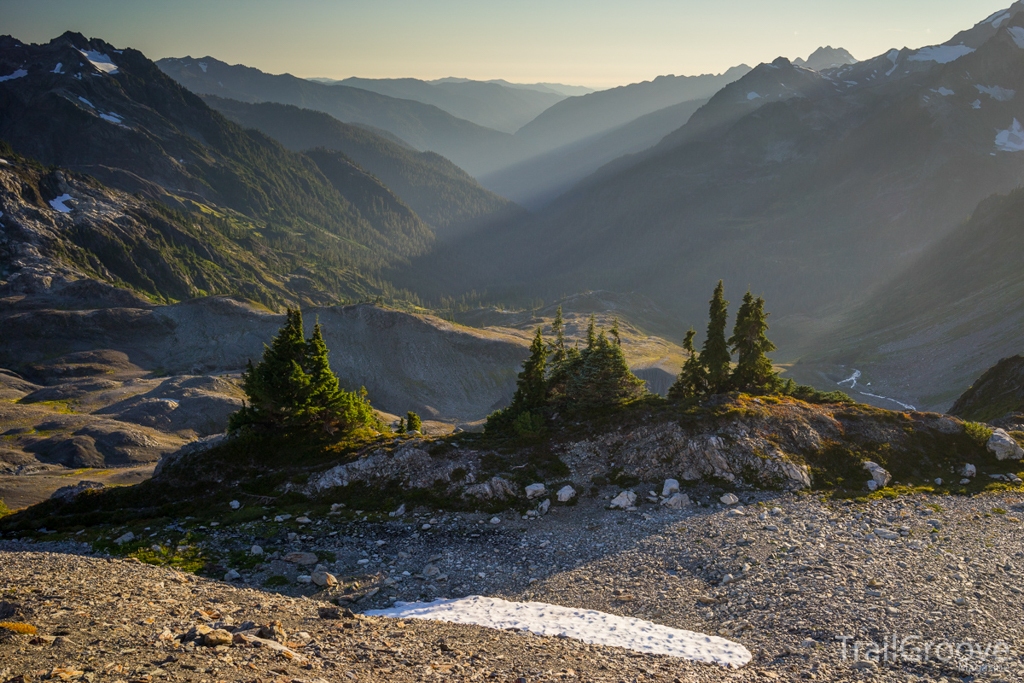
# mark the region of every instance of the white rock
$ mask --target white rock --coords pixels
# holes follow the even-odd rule
[[[679,492],[680,488],[679,482],[675,479],[666,479],[663,485],[661,496],[667,498],[672,495]]]
[[[310,584],[312,581],[312,577],[309,575],[300,575],[295,578],[297,583],[304,584]]]
[[[278,515],[274,517],[274,521],[280,523],[292,518],[290,514],[281,514],[283,515]]]
[[[936,478],[934,481],[935,485],[940,486],[943,484],[943,480],[940,478]]]
[[[528,501],[546,494],[546,486],[542,483],[534,483],[525,487],[526,496]]]
[[[401,517],[405,515],[406,511],[406,507],[403,502],[396,511],[389,512],[389,517]]]
[[[134,541],[135,537],[134,533],[129,531],[115,540],[114,543],[118,545],[122,545],[129,542]]]
[[[879,528],[874,531],[875,536],[887,540],[897,540],[900,538],[900,534],[884,528]]]
[[[967,478],[964,478],[959,481],[960,485],[966,485],[971,483],[971,479]]]
[[[975,465],[971,464],[964,464],[959,472],[962,477],[975,477],[977,473]]]
[[[1024,449],[1003,429],[998,428],[993,430],[993,433],[987,443],[987,449],[995,455],[998,460],[1021,460],[1024,456]]]
[[[866,484],[868,489],[871,491],[876,491],[879,487],[877,481],[873,479],[868,480]]]
[[[690,505],[690,501],[687,495],[676,492],[664,500],[661,505],[669,509],[673,509],[677,510]]]
[[[490,523],[496,525],[501,523],[501,519],[499,517],[495,516],[490,519]]]
[[[538,511],[540,515],[545,515],[549,511],[551,504],[551,499],[544,499],[538,507]]]
[[[265,553],[262,547],[258,545],[253,545],[250,550],[250,554],[253,556],[261,556]]]
[[[240,580],[241,576],[239,572],[231,568],[224,576],[224,581],[235,581]]]
[[[742,509],[737,508],[733,508],[728,511],[727,515],[735,517],[742,516],[746,516]]]
[[[872,479],[875,483],[875,487],[868,486],[872,491],[886,486],[890,483],[891,479],[890,473],[876,463],[868,461],[863,464],[864,469],[871,475]]]
[[[333,513],[337,513],[344,509],[347,506],[343,503],[335,503],[331,505],[330,511]]]
[[[566,485],[560,489],[557,493],[557,500],[563,503],[567,502],[572,499],[576,496],[576,492],[574,488],[570,485]]]
[[[305,516],[301,516],[296,519],[296,523],[297,522],[301,524],[307,524],[311,523],[311,519]]]
[[[610,501],[610,507],[615,508],[626,509],[634,506],[637,499],[637,495],[633,491],[627,490],[622,492]]]
[[[738,497],[732,493],[727,493],[720,497],[721,502],[726,505],[736,505],[739,501]]]
[[[229,504],[230,508],[233,510],[237,510],[241,507],[241,503],[237,500],[232,500]]]

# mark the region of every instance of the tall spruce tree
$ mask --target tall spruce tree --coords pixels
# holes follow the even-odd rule
[[[580,414],[592,410],[619,405],[646,394],[645,383],[630,371],[620,345],[609,340],[604,331],[594,336],[593,342],[580,352],[577,360],[570,368],[570,373],[567,379],[565,393],[561,398],[562,408],[571,413]]]
[[[707,381],[706,372],[697,355],[694,346],[695,331],[692,327],[687,333],[683,343],[683,348],[687,353],[687,357],[676,380],[668,392],[668,399],[673,400],[685,400],[703,396],[707,391]]]
[[[561,306],[558,306],[552,326],[552,330],[554,341],[550,343],[551,350],[549,362],[552,367],[556,368],[565,361],[567,351],[565,341],[563,312]]]
[[[708,390],[712,394],[727,392],[730,387],[730,367],[731,357],[726,339],[726,331],[728,312],[728,302],[724,298],[724,283],[720,280],[714,291],[710,304],[707,334],[699,358],[706,373]]]
[[[764,311],[764,298],[756,298],[748,291],[744,297],[743,303],[738,313],[733,334],[729,341],[730,346],[734,352],[738,354],[738,361],[732,375],[732,383],[738,389],[745,391],[772,391],[778,386],[778,378],[766,354],[777,348],[767,337],[766,333],[768,329],[767,315]]]

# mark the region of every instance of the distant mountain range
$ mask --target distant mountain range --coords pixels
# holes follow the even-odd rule
[[[411,78],[395,79],[348,78],[340,81],[320,81],[334,85],[340,85],[363,89],[398,99],[406,99],[433,105],[455,116],[498,131],[513,133],[548,108],[567,97],[559,93],[524,87],[515,87],[494,82],[447,80],[430,82]]]
[[[307,151],[318,148],[340,152],[380,179],[391,188],[432,227],[439,238],[446,239],[463,234],[485,223],[510,219],[519,211],[515,204],[483,188],[468,173],[434,152],[419,152],[360,127],[345,124],[322,112],[271,103],[251,104],[207,95],[204,100],[212,107],[243,127],[257,129],[294,151],[304,151],[316,161],[323,158],[322,154]]]
[[[702,302],[718,278],[725,278],[728,293],[735,301],[748,286],[766,297],[781,358],[793,358],[813,347],[819,334],[836,328],[844,314],[913,263],[923,251],[953,232],[984,198],[1016,189],[1024,179],[1024,103],[1018,93],[1024,92],[1024,11],[1020,3],[941,45],[892,51],[868,60],[818,72],[782,59],[761,65],[720,90],[683,125],[650,150],[613,163],[541,211],[507,228],[475,234],[452,249],[423,258],[403,282],[426,291],[489,291],[496,297],[547,297],[584,288],[643,293],[680,320],[680,327],[700,326],[707,313]]]
[[[342,85],[326,85],[288,75],[271,75],[249,67],[238,65],[233,66],[209,57],[198,59],[187,57],[179,59],[167,58],[156,62],[160,69],[189,90],[200,95],[212,95],[247,102],[275,102],[324,112],[346,123],[365,124],[391,132],[417,149],[435,151],[475,175],[490,170],[502,163],[496,159],[510,155],[515,147],[512,136],[456,117],[434,106],[407,99],[398,99],[359,88]]]
[[[292,152],[264,134],[235,125],[164,74],[141,53],[68,32],[44,45],[26,45],[11,37],[0,37],[0,73],[18,76],[0,79],[0,139],[24,159],[25,188],[38,188],[18,200],[42,206],[47,213],[66,213],[79,228],[69,232],[25,225],[28,232],[46,235],[52,259],[67,254],[68,267],[161,301],[219,293],[240,295],[270,306],[299,302],[327,304],[379,295],[390,290],[380,272],[424,251],[437,239],[435,233],[390,187],[337,150],[308,156]],[[384,170],[389,163],[414,201],[422,198],[416,184],[438,189],[427,207],[442,228],[454,229],[494,215],[507,215],[514,206],[480,188],[463,172],[440,157],[415,153],[362,128],[342,127],[353,152]],[[90,222],[91,213],[108,204],[132,216],[118,223]],[[36,173],[30,165],[38,162],[95,178]],[[16,262],[0,264],[8,275],[18,270]],[[5,205],[6,221],[15,221],[13,206]],[[122,192],[140,195],[130,201]]]
[[[719,75],[658,77],[652,81],[570,97],[505,84],[470,82],[447,79],[434,83],[409,79],[385,80],[358,79],[329,84],[300,79],[290,75],[272,75],[244,66],[231,66],[210,57],[200,58],[161,59],[158,66],[192,92],[252,103],[271,102],[324,112],[345,123],[366,125],[389,132],[419,150],[438,152],[496,191],[523,183],[518,179],[491,185],[487,179],[517,164],[624,126],[640,117],[691,100],[706,98],[750,69],[742,65]],[[563,173],[560,182],[569,187],[616,153],[634,152],[644,148],[630,145],[588,155],[579,170]],[[553,102],[512,135],[454,116],[449,111],[481,121],[490,121],[509,131],[545,100]],[[653,137],[640,135],[645,144]],[[519,196],[536,196],[532,191]],[[523,166],[528,175],[532,167]]]

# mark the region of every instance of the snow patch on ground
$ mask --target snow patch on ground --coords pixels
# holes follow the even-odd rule
[[[702,662],[734,667],[743,666],[751,660],[751,653],[742,645],[722,638],[669,627],[638,619],[622,617],[593,610],[575,609],[535,602],[511,602],[495,598],[471,596],[462,599],[440,600],[429,603],[397,603],[392,608],[367,611],[365,615],[410,619],[420,619],[477,625],[495,629],[521,629],[542,635],[573,638],[589,644],[618,647],[648,654],[662,654]]]
[[[78,50],[95,68],[105,73],[112,75],[118,73],[118,67],[114,64],[109,56],[103,53],[96,51],[92,51]]]
[[[895,403],[906,410],[917,410],[913,405],[904,403],[898,400],[868,392],[858,390],[859,394]],[[855,389],[858,381],[862,375],[861,371],[855,369],[850,377],[836,383],[840,386],[848,383],[851,390]]]
[[[66,206],[65,202],[74,198],[70,195],[65,193],[49,201],[50,206],[57,211],[63,213],[70,213],[71,207]]]
[[[1024,27],[1014,26],[1007,29],[1015,43],[1018,47],[1024,49]]]
[[[965,45],[948,46],[950,45],[941,45],[922,48],[909,57],[910,61],[933,61],[940,64],[945,64],[956,60],[976,50]]]
[[[18,69],[11,74],[4,76],[0,76],[0,82],[12,80],[27,76],[28,72],[24,69]]]
[[[945,97],[951,96],[951,95],[955,94],[954,91],[944,87],[941,87],[933,91]]]
[[[762,98],[761,97],[757,92],[752,91],[747,94],[747,100],[750,101],[758,99]]]
[[[1006,10],[1002,10],[997,12],[988,18],[984,23],[990,23],[993,27],[998,29],[1011,15],[1009,11]]]
[[[200,61],[199,66],[204,74],[205,73],[207,72],[207,67],[208,67],[207,63],[201,62]]]
[[[975,85],[976,88],[980,93],[989,95],[993,99],[998,101],[1005,102],[1012,100],[1016,94],[1015,90],[1004,88],[997,86],[989,86]]]
[[[995,144],[998,150],[1009,152],[1017,152],[1024,151],[1024,129],[1015,117],[1010,128],[998,132],[995,139]]]
[[[63,64],[60,62],[58,62],[55,67],[51,73],[56,74],[60,74],[63,72],[61,71]]]
[[[976,100],[971,104],[972,108],[977,110],[982,108],[981,107],[981,102],[980,99]]]
[[[111,123],[119,125],[123,125],[122,118],[118,115],[112,112],[108,113],[99,113],[100,118]]]
[[[87,99],[81,96],[77,97],[81,102],[85,104],[91,108],[95,109],[95,106]]]

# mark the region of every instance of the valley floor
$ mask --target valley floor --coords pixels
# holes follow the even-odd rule
[[[369,520],[350,511],[304,523],[259,521],[205,529],[205,547],[231,553],[259,544],[267,552],[257,564],[238,559],[239,582],[220,582],[92,553],[88,545],[71,541],[0,541],[0,621],[26,621],[39,627],[40,636],[16,635],[0,641],[0,680],[53,678],[96,680],[330,680],[387,681],[472,680],[532,681],[1023,680],[1024,493],[1010,492],[972,496],[913,496],[864,502],[824,501],[809,495],[741,493],[739,506],[720,506],[715,490],[699,488],[688,492],[700,504],[677,512],[646,504],[634,512],[604,509],[606,501],[590,499],[526,520],[508,511],[498,516],[418,511],[400,517]],[[739,671],[512,631],[495,631],[472,626],[321,613],[331,599],[358,612],[392,603],[476,594],[594,609],[733,639],[750,649],[754,660]],[[284,647],[237,635],[233,646],[203,647],[175,639],[204,624],[242,630],[280,620]],[[313,573],[315,561],[341,581],[340,587],[323,590],[297,577]],[[889,644],[882,655],[870,653],[868,642]],[[280,586],[273,592],[262,585],[272,576]],[[157,528],[154,543],[171,532]]]

